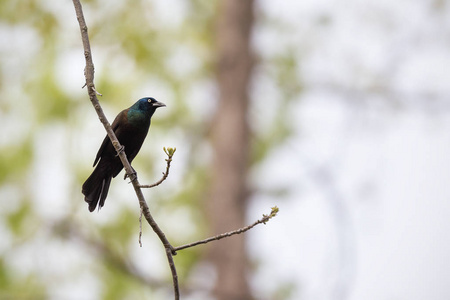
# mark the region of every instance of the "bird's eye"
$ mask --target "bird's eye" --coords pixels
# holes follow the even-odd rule
[[[150,99],[148,99],[148,102],[151,103],[153,101]]]

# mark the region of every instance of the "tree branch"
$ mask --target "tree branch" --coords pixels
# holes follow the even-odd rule
[[[167,150],[164,146],[163,151],[167,154],[168,158],[169,159],[166,159],[167,164],[165,174],[163,171],[163,176],[160,180],[153,184],[149,185],[139,185],[140,188],[152,188],[157,186],[160,184],[168,177],[169,173],[170,166],[172,159],[173,156],[176,150],[176,148],[167,148]],[[142,240],[141,242],[142,234],[142,216],[143,212],[141,208],[140,212],[139,221],[140,226],[138,227],[140,228],[139,233],[139,244],[141,248],[142,246]],[[176,252],[173,251],[172,254],[176,256]]]
[[[248,226],[240,228],[236,230],[229,232],[220,234],[209,238],[188,244],[176,247],[172,250],[177,251],[185,249],[196,246],[200,244],[205,244],[209,242],[222,239],[236,234],[240,234],[245,232],[251,229],[257,225],[262,223],[265,224],[272,218],[276,216],[279,210],[278,207],[274,206],[276,207],[272,207],[271,213],[268,215],[263,214],[263,217],[252,224]]]
[[[176,150],[176,148],[167,148],[166,150],[165,146],[163,149],[164,151],[168,157],[168,159],[166,159],[167,164],[165,173],[164,171],[163,173],[163,177],[160,180],[153,184],[147,185],[140,185],[140,188],[151,188],[155,187],[159,185],[168,177],[169,173],[170,165],[172,161],[172,158]]]
[[[171,161],[176,148],[164,148],[165,153],[168,155],[166,171],[158,182],[150,185],[141,185],[125,154],[123,146],[120,144],[105,115],[98,100],[97,95],[102,96],[95,88],[94,81],[94,66],[91,52],[87,26],[84,17],[82,7],[80,0],[73,0],[74,5],[81,33],[86,63],[84,73],[86,81],[84,86],[87,87],[89,98],[115,149],[124,167],[126,174],[130,179],[140,204],[141,212],[147,221],[159,238],[164,246],[172,276],[175,300],[180,300],[179,288],[177,272],[173,259],[173,255],[176,255],[176,251],[207,243],[215,240],[219,240],[233,235],[242,233],[247,231],[259,224],[268,222],[272,218],[278,213],[278,207],[273,207],[270,215],[263,215],[263,218],[250,225],[237,230],[225,233],[206,239],[174,248],[170,243],[163,232],[159,227],[152,216],[146,201],[143,195],[141,188],[149,188],[157,186],[163,182],[168,177]],[[121,264],[120,268],[125,268]]]
[[[140,206],[146,220],[160,239],[166,250],[166,253],[172,275],[175,296],[175,300],[179,300],[179,295],[178,278],[172,255],[177,254],[153,218],[140,188],[139,182],[125,154],[104,113],[97,98],[98,93],[95,88],[94,81],[94,66],[92,58],[88,33],[88,29],[85,21],[81,3],[80,0],[73,0],[74,5],[80,29],[84,49],[84,53],[86,62],[86,66],[84,71],[86,80],[85,86],[86,85],[90,99],[114,147],[117,152],[126,172],[132,183],[139,201]]]

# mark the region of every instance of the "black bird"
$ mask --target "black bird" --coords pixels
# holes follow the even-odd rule
[[[135,158],[141,147],[148,132],[150,125],[152,116],[158,107],[167,106],[151,97],[147,97],[139,100],[129,108],[122,111],[117,115],[111,126],[120,143],[124,148],[125,153],[130,163]],[[99,203],[99,209],[104,205],[112,178],[117,176],[123,167],[119,157],[108,136],[106,136],[97,153],[93,166],[97,165],[93,172],[85,182],[82,187],[82,192],[85,196],[85,200],[89,206],[88,208],[90,212],[94,211]]]

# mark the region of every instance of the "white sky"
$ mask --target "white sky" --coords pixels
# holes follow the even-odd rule
[[[251,233],[250,249],[265,263],[253,284],[263,298],[265,291],[275,289],[280,282],[292,281],[299,285],[290,299],[370,299],[450,299],[450,221],[448,214],[450,207],[450,105],[448,80],[450,76],[448,9],[430,10],[430,1],[291,1],[280,3],[276,1],[262,1],[266,14],[284,21],[296,29],[289,35],[279,37],[283,46],[296,45],[303,50],[302,74],[306,81],[305,91],[290,117],[297,123],[295,137],[275,154],[276,158],[260,170],[262,183],[287,184],[295,186],[287,202],[260,196],[252,208],[251,219],[276,203],[280,208],[280,215],[264,228]],[[330,24],[322,29],[312,25],[317,16],[329,19]],[[256,44],[269,46],[275,33],[269,31],[269,39],[262,33]],[[368,91],[380,91],[373,97]]]

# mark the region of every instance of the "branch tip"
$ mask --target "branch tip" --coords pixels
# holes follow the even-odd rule
[[[176,150],[176,148],[169,148],[163,147],[163,149],[166,154],[169,158],[170,159],[172,158]]]
[[[275,206],[271,208],[271,211],[269,215],[263,214],[263,218],[259,221],[261,221],[261,223],[265,224],[272,218],[276,216],[279,211],[279,208],[276,206]]]

